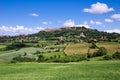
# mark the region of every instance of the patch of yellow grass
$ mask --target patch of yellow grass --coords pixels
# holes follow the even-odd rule
[[[93,53],[97,51],[99,49],[89,49],[90,44],[88,43],[84,43],[86,42],[82,43],[70,44],[67,45],[64,51],[65,53],[69,55],[72,54],[86,54],[88,51],[88,49],[90,53]],[[118,50],[118,43],[104,42],[100,43],[97,43],[97,46],[100,47],[105,47],[110,55],[111,54],[112,54]]]
[[[98,44],[98,47],[105,47],[106,48],[108,52],[113,53],[117,51],[118,49],[118,44],[117,43],[115,44],[110,44],[112,43],[107,44],[103,44],[102,43]]]
[[[89,48],[89,44],[87,43],[78,43],[76,44],[69,44],[67,45],[65,50],[64,50],[66,54],[86,54],[88,52]],[[95,50],[96,49],[91,49],[90,52],[94,52]]]

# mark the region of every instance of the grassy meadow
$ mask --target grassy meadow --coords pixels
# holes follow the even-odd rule
[[[90,58],[90,61],[86,61],[86,60],[78,62],[62,63],[57,63],[53,62],[49,63],[45,62],[37,63],[39,62],[27,62],[11,63],[9,62],[13,59],[12,58],[20,55],[24,55],[25,51],[27,54],[26,58],[27,57],[36,57],[38,56],[33,54],[38,51],[43,52],[43,56],[46,58],[48,58],[52,57],[52,58],[60,56],[61,59],[65,57],[65,54],[69,55],[76,54],[86,54],[88,51],[90,44],[83,42],[85,43],[71,43],[62,45],[49,45],[45,47],[41,48],[42,47],[28,47],[22,48],[18,50],[12,50],[4,51],[0,51],[0,80],[119,80],[120,72],[120,62],[119,60],[101,61],[103,60],[99,61],[104,56]],[[102,42],[95,44],[99,47],[105,47],[110,55],[117,51],[118,47],[118,43],[116,42]],[[90,49],[91,54],[92,53],[98,50],[96,49]],[[1,45],[1,48],[5,47],[5,45]],[[60,51],[55,51],[55,50],[59,50]],[[42,41],[41,43],[43,43]],[[45,41],[44,43],[46,43]],[[30,45],[32,45],[31,43]]]
[[[120,72],[120,61],[91,61],[93,62],[87,61],[83,61],[85,62],[71,63],[24,63],[8,64],[0,64],[0,80],[119,80]]]

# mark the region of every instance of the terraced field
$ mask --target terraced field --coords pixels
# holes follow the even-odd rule
[[[58,56],[63,57],[65,56],[64,53],[68,55],[75,54],[86,54],[88,51],[88,49],[90,53],[92,53],[98,50],[99,49],[91,49],[89,48],[90,44],[83,42],[85,43],[78,43],[74,44],[76,43],[71,43],[67,45],[55,45],[47,46],[43,49],[41,48],[37,48],[33,47],[23,48],[17,51],[15,50],[4,51],[0,51],[0,63],[5,61],[9,61],[14,57],[21,55],[24,55],[25,51],[27,53],[27,57],[32,57],[36,58],[38,56],[32,54],[36,52],[36,51],[45,52],[43,55],[47,58]],[[116,42],[103,42],[95,44],[99,47],[105,47],[110,55],[117,51],[118,49],[118,45],[120,45]],[[91,60],[95,61],[100,59],[101,58],[102,60],[102,57],[98,57],[94,58],[91,58]],[[54,51],[56,50],[59,49],[59,50],[58,52]],[[64,52],[62,51],[64,50]],[[64,49],[65,48],[65,50]]]
[[[45,52],[44,53],[43,55],[47,58],[48,58],[60,55],[61,57],[64,56],[63,50],[65,45],[58,45],[56,46],[47,46],[45,49],[33,47],[23,48],[17,51],[15,50],[1,51],[0,54],[1,52],[0,57],[0,63],[3,63],[4,61],[8,61],[8,62],[12,60],[12,58],[13,58],[20,55],[24,55],[24,53],[27,53],[26,57],[32,57],[36,58],[38,56],[33,54],[37,52],[37,51],[41,52]],[[60,51],[59,52],[55,52],[56,49],[60,49]]]

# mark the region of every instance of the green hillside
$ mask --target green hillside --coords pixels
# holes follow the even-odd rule
[[[96,61],[97,60],[103,59],[104,56],[109,55],[111,56],[106,56],[110,59],[113,59],[111,58],[114,53],[118,51],[119,53],[120,45],[120,34],[115,33],[111,33],[103,32],[97,30],[85,28],[84,26],[82,27],[68,27],[70,28],[65,27],[56,29],[51,29],[48,31],[45,30],[35,34],[26,35],[12,36],[1,36],[0,39],[0,62],[8,61],[9,62],[15,58],[19,59],[20,60],[25,58],[25,60],[29,58],[33,58],[36,60],[34,61],[43,62],[78,62],[84,60],[90,60],[92,59],[88,59],[91,58]],[[97,57],[100,57],[100,59],[95,58]],[[101,49],[103,53],[101,53],[100,49]],[[93,47],[95,48],[90,48]]]
[[[12,42],[22,42],[31,43],[29,42],[35,43],[39,42],[41,40],[57,40],[55,41],[58,45],[58,43],[69,42],[78,42],[82,40],[86,42],[89,42],[94,40],[97,41],[119,41],[120,39],[120,34],[116,33],[112,33],[102,32],[95,29],[90,29],[84,27],[84,26],[82,27],[66,27],[55,29],[51,29],[48,31],[45,30],[43,31],[38,32],[38,33],[27,35],[11,36],[1,36],[0,38],[0,42],[5,42],[3,43],[7,42],[11,43]],[[81,37],[81,35],[83,32],[83,35]],[[83,37],[83,36],[84,35],[84,37],[85,38],[80,38]]]

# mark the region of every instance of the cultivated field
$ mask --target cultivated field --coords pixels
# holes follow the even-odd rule
[[[120,80],[120,61],[95,61],[97,62],[93,61],[92,62],[90,61],[87,62],[83,61],[85,62],[73,63],[25,63],[9,64],[0,64],[0,80]]]
[[[116,42],[102,42],[97,44],[99,47],[105,47],[107,49],[108,53],[108,54],[112,54],[117,51],[118,51],[118,46],[120,51],[120,44],[119,44]]]
[[[67,55],[72,54],[86,54],[88,51],[88,49],[90,53],[92,53],[98,50],[99,49],[91,49],[89,48],[90,44],[86,43],[77,43],[75,44],[68,44],[65,50],[64,50],[66,54],[69,54]],[[108,53],[108,54],[112,54],[118,50],[118,44],[120,46],[117,42],[102,42],[95,44],[99,47],[105,47],[107,49]]]
[[[17,51],[16,50],[0,51],[0,63],[3,63],[5,61],[11,61],[13,57],[19,56],[20,55],[24,55],[24,53],[27,53],[27,57],[34,57],[34,58],[38,56],[34,55],[34,53],[38,51],[43,52],[45,53],[43,55],[47,58],[58,56],[63,57],[65,56],[63,52],[63,50],[64,50],[65,54],[69,55],[74,54],[86,54],[88,51],[88,49],[90,53],[92,53],[98,50],[97,48],[95,49],[91,49],[89,48],[90,44],[83,42],[85,43],[69,43],[68,45],[64,44],[66,45],[53,45],[47,46],[43,48],[39,48],[33,47],[23,48]],[[118,43],[116,42],[102,42],[95,44],[99,47],[104,47],[106,48],[108,52],[107,54],[111,55],[118,50]],[[103,58],[101,57],[103,56],[99,57],[91,58],[91,60],[95,61]],[[3,47],[7,45],[3,45],[2,43],[1,47]],[[55,52],[55,50],[60,50],[57,52]],[[65,48],[65,51],[64,49]]]
[[[92,53],[96,51],[98,49],[89,49],[90,44],[86,43],[70,43],[67,45],[49,45],[45,47],[41,48],[42,47],[30,47],[22,48],[19,50],[15,50],[1,51],[0,54],[0,80],[119,80],[120,72],[120,62],[119,60],[101,61],[97,61],[101,59],[102,59],[103,56],[90,58],[90,61],[84,61],[69,63],[54,63],[56,62],[48,63],[29,62],[15,63],[11,63],[9,62],[13,59],[12,58],[20,55],[24,55],[24,53],[27,53],[26,57],[32,57],[36,58],[38,56],[33,54],[36,53],[38,51],[42,52],[42,53],[44,57],[49,59],[52,58],[58,58],[59,55],[60,57],[60,59],[66,58],[64,52],[68,55],[71,54],[85,54],[89,51],[88,50]],[[114,52],[118,50],[118,43],[116,42],[107,42],[101,43],[103,42],[95,44],[99,47],[105,47],[110,55],[114,53]],[[2,48],[6,45],[2,45],[1,48]],[[59,51],[56,51],[57,50]]]

